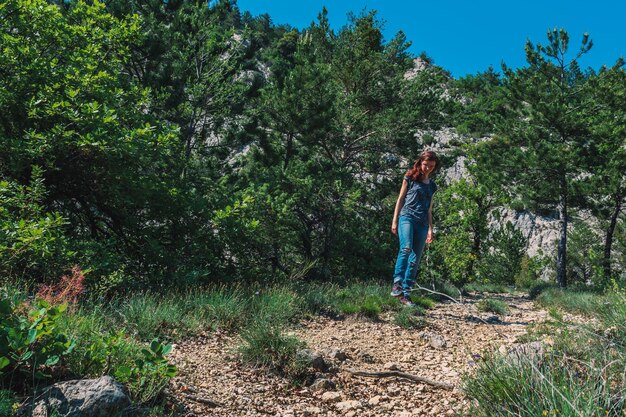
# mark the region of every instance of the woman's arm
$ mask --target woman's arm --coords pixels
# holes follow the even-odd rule
[[[401,188],[395,207],[394,214],[392,222],[392,233],[397,236],[397,232],[398,220],[399,214],[403,206],[408,187],[408,183],[406,179],[403,179],[403,182]]]
[[[430,244],[433,240],[433,231],[432,214],[432,210],[434,198],[434,194],[432,199],[431,197],[431,200],[428,212],[428,221],[429,227],[427,236],[426,243]]]

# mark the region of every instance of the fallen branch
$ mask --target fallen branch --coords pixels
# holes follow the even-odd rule
[[[376,378],[395,377],[402,378],[410,380],[427,384],[438,388],[447,389],[453,389],[454,385],[448,383],[435,381],[422,377],[405,373],[404,372],[396,371],[370,372],[347,369],[345,370],[355,376],[372,377]]]
[[[411,289],[411,291],[421,290],[424,291],[441,296],[442,296],[452,301],[457,304],[463,304],[463,301],[461,292],[459,290],[459,301],[454,298],[446,294],[420,286],[418,283],[415,288]]]
[[[223,407],[223,405],[215,401],[205,398],[185,393],[182,393],[183,397],[190,400],[207,405],[211,407]]]

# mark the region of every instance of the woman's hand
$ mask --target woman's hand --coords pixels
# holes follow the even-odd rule
[[[433,234],[432,229],[429,228],[427,236],[426,243],[431,244],[433,240]]]
[[[393,234],[397,236],[397,222],[394,221],[392,224],[391,230]]]

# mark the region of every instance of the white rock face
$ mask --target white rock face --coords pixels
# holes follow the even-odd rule
[[[506,208],[499,209],[501,218],[497,223],[504,224],[509,221],[519,230],[528,241],[527,254],[531,257],[539,255],[541,251],[544,253],[549,253],[555,248],[559,235],[559,220],[555,218],[540,216],[527,212],[518,212],[514,210]],[[490,227],[496,227],[495,219],[490,223]]]

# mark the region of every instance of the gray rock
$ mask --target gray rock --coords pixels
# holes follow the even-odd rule
[[[108,417],[120,414],[132,404],[124,386],[109,376],[105,376],[97,379],[75,380],[57,383],[48,387],[39,395],[35,399],[34,404],[22,408],[18,414],[22,416],[43,417],[54,415],[60,417]]]
[[[336,388],[336,384],[331,380],[324,378],[317,378],[310,387],[311,390],[315,392],[316,391],[324,391],[333,390]]]
[[[446,347],[447,343],[444,337],[438,334],[430,332],[425,331],[420,333],[420,337],[424,340],[428,342],[432,347],[438,349],[442,349]]]
[[[320,371],[324,372],[328,369],[328,365],[324,359],[321,355],[309,349],[303,349],[297,352],[296,356],[298,360],[304,362],[308,366]]]
[[[344,351],[335,348],[330,351],[329,356],[332,359],[339,362],[343,362],[350,358],[349,357]]]

